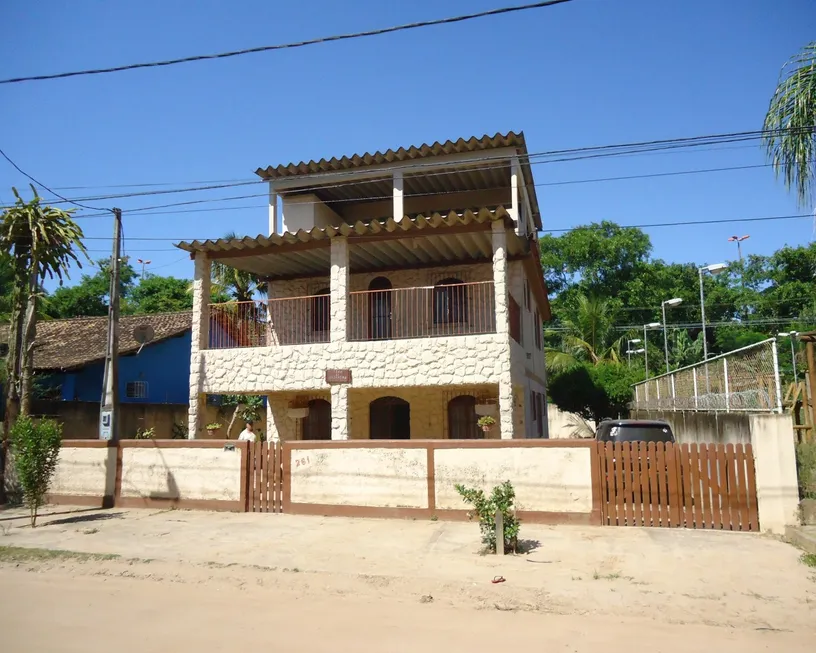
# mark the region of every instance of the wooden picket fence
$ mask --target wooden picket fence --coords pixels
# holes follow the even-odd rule
[[[281,450],[279,443],[255,442],[249,444],[247,466],[247,512],[267,512],[278,513],[282,512],[282,483]]]
[[[600,469],[602,523],[606,525],[660,527],[677,527],[751,531],[759,530],[754,458],[751,445],[715,444],[671,444],[634,442],[630,443],[597,443],[597,458]]]

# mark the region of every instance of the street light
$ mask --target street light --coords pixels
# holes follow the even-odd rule
[[[142,267],[141,278],[143,280],[145,276],[145,266],[151,264],[152,260],[144,260],[138,257],[137,262],[137,263],[141,264]]]
[[[681,304],[683,300],[676,297],[671,299],[663,301],[661,304],[663,320],[664,346],[666,369],[666,373],[670,372],[667,331],[666,318],[666,306],[675,307]]]
[[[726,263],[718,263],[698,268],[700,289],[700,297],[703,339],[704,355],[704,361],[707,360],[707,350],[706,327],[705,318],[703,273],[708,272],[713,275],[716,275],[728,268]]]
[[[632,350],[631,347],[632,344],[640,344],[642,340],[638,339],[627,339],[627,350],[626,352],[628,356],[628,366],[631,367],[631,353],[642,353],[643,350],[635,351]]]
[[[648,379],[649,378],[648,359],[648,351],[647,330],[661,327],[661,323],[657,322],[654,322],[643,325],[644,335],[644,340],[643,338],[645,355],[644,359],[645,373],[645,378]]]
[[[728,238],[728,242],[737,242],[738,254],[740,262],[742,264],[741,242],[751,237],[749,235],[737,236],[735,235]]]
[[[790,337],[792,358],[793,366],[793,371],[794,383],[798,382],[798,377],[797,373],[795,355],[795,340],[799,333],[795,331],[786,332],[778,333],[778,336],[783,337]]]

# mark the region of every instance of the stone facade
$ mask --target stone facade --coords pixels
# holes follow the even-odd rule
[[[331,401],[331,439],[368,438],[368,403],[385,395],[403,398],[411,404],[411,438],[447,438],[447,403],[455,392],[490,398],[497,405],[496,424],[489,437],[517,438],[538,436],[529,404],[531,392],[544,392],[543,352],[534,346],[532,302],[523,302],[525,272],[521,260],[508,261],[505,225],[500,220],[492,224],[493,259],[483,263],[349,275],[349,245],[343,237],[331,241],[330,270],[327,276],[268,283],[271,302],[301,302],[302,313],[288,319],[274,306],[270,312],[271,346],[205,350],[207,319],[194,320],[194,346],[191,354],[190,437],[200,434],[203,426],[198,408],[206,394],[258,394],[268,396],[267,427],[271,439],[299,439],[299,420],[288,415],[297,397],[325,398]],[[473,335],[440,336],[433,326],[418,319],[416,304],[400,304],[400,289],[428,290],[431,299],[434,285],[448,278],[474,285],[468,293],[468,321],[483,320],[488,326],[486,332]],[[355,292],[366,291],[375,277],[386,277],[393,288],[390,318],[392,338],[380,340],[363,340],[358,325],[369,322],[365,307],[370,295],[362,295],[364,304],[355,305]],[[311,297],[329,288],[329,342],[310,340],[303,344],[280,345],[297,329],[310,329],[315,323],[310,311],[326,309]],[[508,300],[511,293],[522,308],[527,339],[522,347],[510,337]],[[196,259],[195,315],[203,315],[204,298],[209,296],[207,261]],[[325,378],[327,369],[351,370],[352,384],[329,385]],[[405,337],[401,329],[420,328],[419,337]]]

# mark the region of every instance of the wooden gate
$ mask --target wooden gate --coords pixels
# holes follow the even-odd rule
[[[282,512],[282,482],[281,449],[279,444],[272,442],[256,442],[248,444],[246,508],[247,512],[269,512],[278,513]]]
[[[750,531],[757,531],[759,527],[754,461],[751,445],[693,444],[678,445],[658,443],[597,443],[597,458],[600,469],[602,520],[603,525],[699,528]]]

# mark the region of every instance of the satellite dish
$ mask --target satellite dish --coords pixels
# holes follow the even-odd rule
[[[137,352],[137,356],[143,347],[153,339],[155,334],[152,326],[148,324],[137,325],[133,330],[133,337],[136,342],[140,344],[139,350]]]

